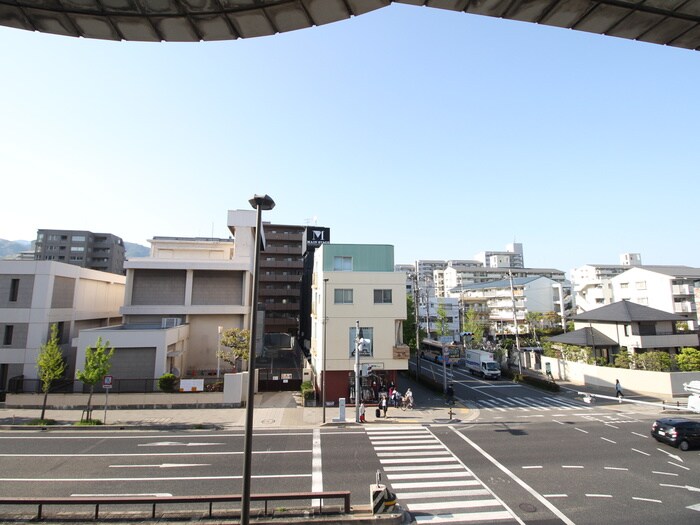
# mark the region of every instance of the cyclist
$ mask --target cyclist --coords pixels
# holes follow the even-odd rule
[[[407,407],[412,408],[414,407],[414,403],[412,391],[409,387],[404,395],[404,403],[405,403]]]

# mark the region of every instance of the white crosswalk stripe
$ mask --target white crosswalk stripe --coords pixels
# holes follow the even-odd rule
[[[481,410],[506,412],[505,411],[511,410],[523,412],[538,411],[563,410],[592,410],[593,407],[565,399],[549,396],[541,398],[523,397],[512,397],[479,399],[474,401]]]
[[[417,524],[436,524],[449,523],[458,524],[481,523],[516,523],[517,519],[500,499],[483,484],[426,426],[394,426],[365,428],[383,469],[385,482],[396,495],[399,503],[411,513]]]

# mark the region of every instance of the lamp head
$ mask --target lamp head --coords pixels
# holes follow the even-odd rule
[[[259,208],[266,211],[274,208],[275,204],[274,200],[270,196],[266,195],[261,195],[255,194],[249,201],[252,208],[257,209]]]

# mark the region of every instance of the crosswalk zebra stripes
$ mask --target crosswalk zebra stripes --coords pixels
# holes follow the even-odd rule
[[[546,396],[541,398],[525,397],[503,397],[474,400],[479,409],[489,411],[505,411],[512,410],[525,412],[532,411],[540,411],[581,410],[592,410],[591,406],[581,404],[575,401],[560,398],[551,396]]]
[[[516,523],[515,517],[503,502],[494,494],[425,426],[391,425],[366,428],[367,434],[380,461],[387,483],[396,495],[399,503],[410,512],[418,525],[447,523],[462,524],[485,522]]]

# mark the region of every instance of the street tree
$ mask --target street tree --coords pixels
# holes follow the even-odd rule
[[[58,329],[57,324],[52,324],[50,330],[50,335],[49,339],[46,343],[41,345],[40,349],[36,362],[39,377],[44,395],[40,420],[44,421],[48,395],[54,382],[62,377],[66,367],[63,354],[59,346]]]
[[[250,347],[250,330],[239,328],[232,328],[224,331],[221,335],[221,345],[228,350],[221,349],[217,353],[217,357],[230,364],[235,367],[238,359],[248,360]]]
[[[680,371],[689,372],[700,371],[700,350],[690,347],[686,347],[681,349],[680,353],[676,357],[677,364]]]
[[[414,299],[412,295],[407,295],[407,317],[403,324],[403,340],[410,348],[417,349],[420,347],[416,339],[416,309]],[[421,329],[419,331],[419,339],[425,337],[425,331]]]
[[[92,421],[92,407],[91,402],[94,390],[94,386],[108,373],[111,367],[111,359],[114,353],[114,348],[110,346],[109,340],[103,344],[101,337],[98,337],[95,347],[88,346],[86,349],[84,370],[77,370],[76,378],[90,387],[89,395],[87,403],[86,414],[87,421]]]
[[[437,328],[439,336],[445,336],[449,335],[449,326],[447,313],[445,309],[444,304],[440,303],[437,310]]]
[[[464,332],[468,332],[472,333],[472,340],[479,344],[483,341],[484,331],[484,325],[478,313],[475,309],[471,308],[466,311],[463,323],[462,330]]]

